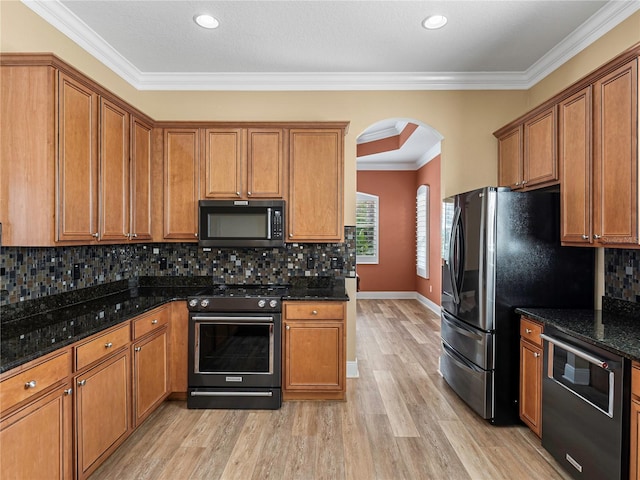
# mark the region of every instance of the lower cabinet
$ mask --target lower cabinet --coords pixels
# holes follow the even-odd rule
[[[345,304],[341,302],[285,302],[283,306],[283,400],[304,399],[345,399],[346,388]]]
[[[75,377],[76,391],[76,427],[77,479],[83,479],[90,475],[128,435],[131,429],[130,390],[130,349],[126,349],[87,371]]]
[[[67,480],[73,479],[72,424],[72,390],[69,384],[64,384],[36,400],[31,402],[21,409],[3,419],[0,423],[0,479],[37,479],[41,478]]]
[[[635,480],[640,480],[640,362],[633,362],[631,385],[632,393],[630,415],[631,422],[630,435],[630,479]]]
[[[168,331],[166,325],[153,334],[133,344],[133,386],[134,408],[134,426],[138,426],[169,394],[168,347]]]
[[[522,316],[520,330],[520,379],[519,402],[519,414],[521,419],[536,435],[541,436],[542,416],[542,342],[540,335],[542,331],[542,324]]]

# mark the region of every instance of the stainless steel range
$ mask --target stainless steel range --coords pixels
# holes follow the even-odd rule
[[[187,299],[189,312],[188,408],[279,409],[281,404],[281,299],[286,293],[286,287],[253,285],[227,286],[216,286]]]

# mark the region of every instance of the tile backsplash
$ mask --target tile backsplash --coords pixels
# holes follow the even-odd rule
[[[287,283],[291,276],[312,276],[325,275],[354,277],[356,268],[355,257],[355,227],[349,226],[345,228],[345,242],[333,244],[288,244],[283,248],[261,249],[205,249],[189,243],[134,244],[118,245],[39,248],[33,247],[3,247],[0,252],[0,306],[121,280],[144,276],[211,276],[213,283]],[[313,267],[308,269],[307,259],[313,256]],[[335,265],[334,257],[342,264]]]
[[[605,296],[620,299],[631,302],[640,303],[640,250],[620,249],[605,249]]]

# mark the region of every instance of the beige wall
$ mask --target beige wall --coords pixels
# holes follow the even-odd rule
[[[491,133],[636,42],[640,41],[639,12],[528,91],[411,91],[353,92],[139,92],[18,1],[2,0],[0,4],[0,50],[8,52],[52,52],[127,101],[157,120],[339,120],[349,120],[351,124],[345,143],[345,223],[355,224],[356,160],[356,138],[367,126],[387,118],[413,118],[433,127],[444,137],[442,144],[442,197],[497,182],[496,140]],[[349,360],[355,359],[355,302],[349,302]],[[355,298],[354,285],[349,284],[350,294]]]

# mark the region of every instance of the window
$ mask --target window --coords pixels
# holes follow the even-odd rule
[[[379,198],[378,196],[357,192],[356,207],[356,261],[360,264],[378,264],[378,250]]]
[[[426,185],[422,185],[417,189],[416,204],[416,271],[418,276],[425,278],[429,278],[429,257],[428,253],[429,247],[428,241],[429,237],[429,187]]]

